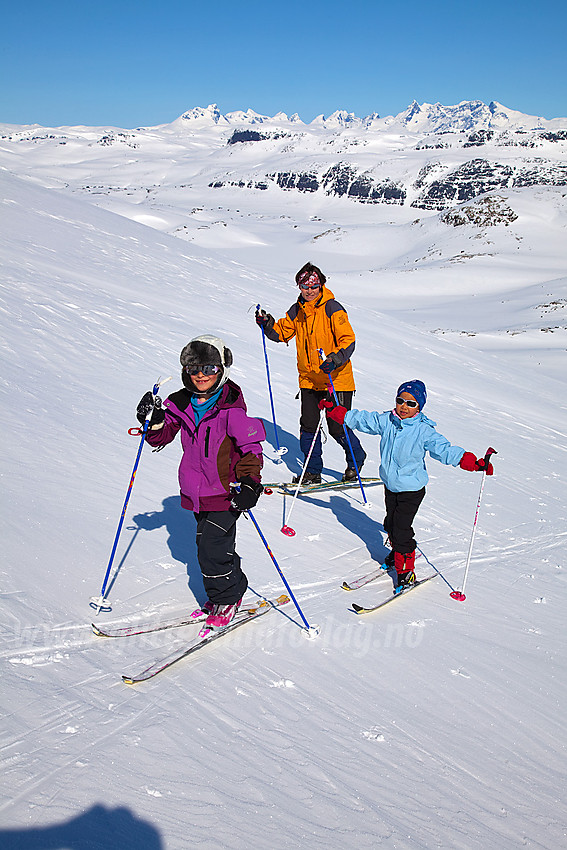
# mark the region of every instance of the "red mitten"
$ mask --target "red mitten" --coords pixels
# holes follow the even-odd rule
[[[323,399],[318,403],[319,409],[327,411],[327,417],[335,421],[339,424],[343,424],[347,412],[348,412],[346,408],[341,406],[334,406],[332,402]]]
[[[476,456],[469,452],[465,451],[459,463],[459,465],[463,470],[472,472],[476,471],[478,462]]]
[[[484,458],[477,459],[475,455],[469,452],[465,452],[463,455],[459,464],[462,469],[466,471],[486,471],[486,475],[493,475],[494,471],[493,466],[490,462],[486,463]]]
[[[341,406],[337,406],[332,409],[327,411],[327,417],[335,421],[339,424],[343,424],[346,415],[348,411],[345,407]]]

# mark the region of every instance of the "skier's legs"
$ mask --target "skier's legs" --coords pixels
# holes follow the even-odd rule
[[[393,551],[403,554],[408,554],[414,552],[416,543],[412,524],[421,503],[425,495],[425,487],[418,491],[410,491],[395,493],[384,488],[385,495],[386,515],[384,519],[384,528],[390,540]]]
[[[306,459],[309,452],[319,423],[320,413],[317,402],[326,395],[310,389],[302,388],[300,392],[301,404],[300,427],[300,447]],[[319,431],[309,462],[306,472],[320,475],[323,467],[321,431]]]
[[[205,590],[210,601],[214,604],[233,604],[242,598],[248,586],[247,579],[241,568],[240,558],[235,549],[237,515],[231,511],[203,511],[195,514],[197,525],[196,541],[198,558],[203,578]]]

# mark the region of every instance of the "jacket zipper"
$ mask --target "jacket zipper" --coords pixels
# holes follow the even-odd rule
[[[211,431],[210,426],[208,426],[206,431],[204,448],[205,450],[205,457],[209,457],[209,445],[210,429]]]
[[[308,366],[312,369],[313,368],[310,356],[309,347],[309,340],[313,335],[315,323],[316,319],[315,312],[313,314],[311,331],[309,331],[308,322],[308,315],[304,309],[305,323],[306,328],[305,347],[305,353],[307,361]]]

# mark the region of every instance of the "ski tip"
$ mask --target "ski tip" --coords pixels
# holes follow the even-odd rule
[[[348,582],[344,581],[341,586],[342,589],[346,591],[350,591],[353,589],[346,583]]]
[[[91,625],[92,631],[95,636],[102,637],[106,637],[107,635],[102,631],[93,623]]]
[[[360,606],[355,603],[353,603],[352,607],[356,614],[357,613],[358,614],[364,611],[364,610],[363,606]]]
[[[136,684],[136,682],[137,680],[131,678],[123,675],[122,678],[123,682],[126,684],[131,685]]]

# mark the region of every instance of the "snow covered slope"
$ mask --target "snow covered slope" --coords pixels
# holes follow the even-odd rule
[[[1,569],[3,710],[2,847],[183,848],[190,846],[285,848],[559,848],[565,839],[563,727],[567,410],[559,321],[564,302],[564,191],[559,187],[511,189],[501,194],[519,219],[486,227],[445,223],[440,212],[392,214],[390,208],[284,191],[261,210],[253,195],[225,186],[219,210],[200,187],[187,193],[195,207],[190,238],[173,233],[182,216],[179,194],[166,186],[156,207],[126,186],[122,204],[75,189],[83,182],[114,167],[119,183],[125,173],[111,146],[93,148],[106,164],[87,161],[82,141],[32,159],[23,146],[3,145],[0,259],[2,296],[3,564]],[[386,410],[400,381],[419,376],[429,386],[428,414],[451,441],[479,454],[494,445],[496,474],[486,484],[464,604],[453,601],[440,578],[374,616],[356,617],[349,605],[385,599],[392,585],[386,576],[354,594],[340,590],[342,580],[367,572],[385,553],[381,488],[369,489],[366,509],[358,491],[307,496],[294,507],[295,539],[279,533],[290,500],[263,495],[255,514],[309,621],[322,627],[318,641],[305,641],[297,612],[270,614],[143,686],[128,689],[119,678],[189,637],[190,632],[112,641],[91,636],[89,596],[99,593],[139,441],[128,434],[139,398],[161,374],[179,386],[179,350],[200,332],[219,333],[234,352],[233,378],[243,386],[249,410],[267,421],[265,481],[286,480],[299,469],[295,355],[283,345],[268,348],[281,443],[289,448],[284,464],[276,464],[261,339],[252,317],[256,302],[281,316],[294,300],[293,274],[306,258],[322,264],[358,335],[354,359],[358,407]],[[117,557],[111,613],[98,616],[101,623],[186,612],[203,594],[193,543],[194,521],[179,505],[176,472],[180,449],[176,443],[161,453],[143,452]],[[420,546],[453,587],[460,587],[481,477],[429,462],[431,482],[416,523]],[[238,545],[253,590],[277,597],[284,587],[251,523],[240,519]],[[170,163],[156,134],[154,157],[147,155],[148,180],[155,181],[158,168],[181,171],[173,137]],[[341,474],[345,459],[330,440],[324,450],[327,477]],[[513,339],[530,338],[542,348],[537,360],[514,347]],[[364,437],[369,475],[378,467],[377,441]],[[163,226],[144,220],[150,214],[163,217]]]
[[[501,105],[471,101],[452,106],[413,103],[399,116],[361,118],[339,112],[306,125],[296,116],[261,116],[251,110],[222,115],[215,106],[191,109],[168,125],[131,130],[89,127],[48,128],[3,126],[0,142],[0,166],[49,188],[57,188],[201,248],[230,265],[234,260],[245,266],[247,275],[289,286],[290,268],[302,266],[306,254],[327,269],[339,291],[347,291],[353,283],[390,312],[401,309],[407,321],[407,297],[412,297],[411,324],[438,333],[456,335],[471,348],[489,350],[561,376],[566,342],[565,232],[567,171],[567,119],[544,120],[514,112]],[[280,301],[279,309],[287,309],[287,293]],[[450,317],[442,306],[449,301]]]

